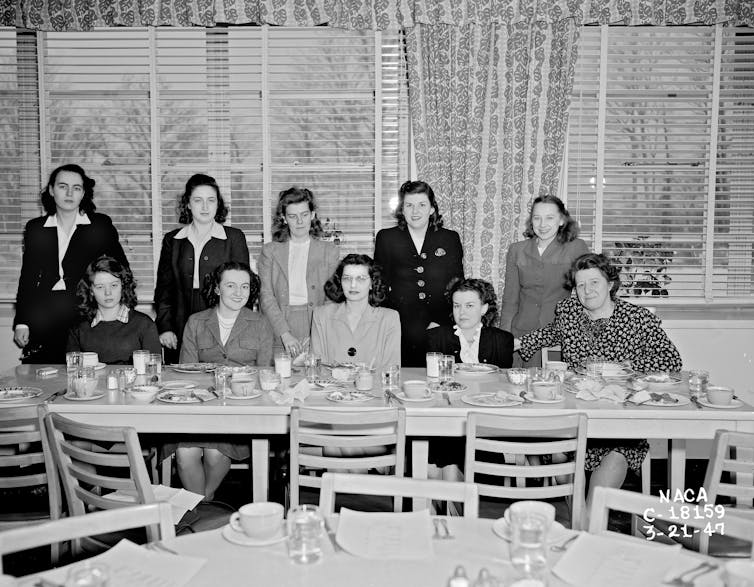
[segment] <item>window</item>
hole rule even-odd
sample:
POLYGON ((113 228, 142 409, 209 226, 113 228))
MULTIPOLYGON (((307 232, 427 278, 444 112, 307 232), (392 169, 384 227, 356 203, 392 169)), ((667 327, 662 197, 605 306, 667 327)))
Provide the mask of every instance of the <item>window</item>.
POLYGON ((750 302, 754 289, 754 32, 750 29, 718 26, 714 27, 583 27, 571 104, 564 184, 569 211, 581 221, 582 235, 595 250, 613 254, 623 265, 622 279, 630 296, 651 296, 652 305, 665 298, 669 302, 750 302))
POLYGON ((408 122, 403 44, 399 35, 325 28, 219 27, 209 29, 123 28, 80 33, 41 33, 0 29, 0 122, 3 126, 0 181, 9 198, 2 201, 0 243, 2 298, 13 299, 17 285, 22 224, 41 213, 37 194, 51 169, 66 162, 79 162, 96 181, 95 200, 98 210, 112 216, 138 281, 140 302, 152 300, 154 274, 163 234, 177 226, 176 202, 189 176, 200 171, 215 176, 231 212, 227 223, 244 230, 253 259, 269 234, 278 192, 294 184, 309 187, 319 199, 321 216, 341 241, 342 252, 372 252, 374 232, 390 222, 388 202, 407 175, 406 150, 408 122))

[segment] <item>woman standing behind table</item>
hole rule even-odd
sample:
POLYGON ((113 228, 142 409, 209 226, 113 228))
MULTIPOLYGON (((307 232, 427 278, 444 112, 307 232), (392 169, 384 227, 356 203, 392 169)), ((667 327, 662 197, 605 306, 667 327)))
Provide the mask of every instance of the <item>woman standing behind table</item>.
POLYGON ((377 306, 385 299, 386 289, 379 269, 368 255, 349 254, 340 263, 332 276, 325 285, 326 295, 336 304, 326 304, 315 309, 312 328, 312 351, 322 357, 322 361, 330 364, 345 363, 363 363, 371 365, 378 370, 390 365, 400 365, 401 324, 397 311, 377 306))
POLYGON ((509 333, 493 326, 497 316, 497 304, 495 291, 490 283, 480 279, 467 278, 454 281, 448 287, 447 296, 451 301, 455 326, 444 325, 427 331, 428 351, 439 352, 453 355, 457 363, 488 363, 503 368, 509 368, 512 364, 514 337, 509 333))
POLYGON ((156 321, 161 343, 166 350, 165 357, 166 363, 175 362, 180 350, 184 327, 189 316, 207 307, 201 293, 204 282, 218 265, 226 261, 234 261, 249 264, 249 254, 244 233, 238 229, 224 226, 228 211, 214 177, 202 174, 194 174, 188 181, 179 202, 179 222, 187 226, 169 232, 164 236, 158 267, 155 293, 156 321))
POLYGON ((399 223, 396 227, 380 230, 376 236, 374 261, 383 269, 385 281, 389 288, 387 306, 396 309, 400 316, 402 335, 401 353, 403 366, 416 367, 425 365, 427 329, 439 325, 451 325, 450 307, 444 294, 447 284, 454 278, 463 278, 463 252, 459 235, 454 231, 442 228, 443 223, 432 188, 424 181, 407 181, 399 189, 399 203, 394 214, 399 223))
POLYGON ((14 321, 14 341, 23 351, 23 363, 63 363, 69 328, 77 321, 77 303, 76 288, 89 263, 102 255, 109 255, 127 267, 128 262, 119 241, 118 233, 109 217, 95 212, 96 207, 93 201, 95 181, 78 165, 66 164, 55 169, 50 175, 47 186, 40 192, 45 215, 29 221, 25 227, 23 241, 23 256, 16 303, 16 313, 14 321))
POLYGON ((83 320, 70 331, 66 351, 94 352, 98 353, 99 360, 107 364, 131 364, 133 350, 148 350, 153 353, 162 353, 156 326, 150 317, 135 310, 137 302, 136 285, 130 269, 111 257, 103 256, 89 264, 84 277, 80 280, 77 291, 80 302, 79 310, 83 320))
POLYGON ((316 214, 317 207, 313 193, 306 188, 292 187, 280 192, 273 225, 273 242, 264 245, 258 264, 261 282, 260 308, 271 324, 276 338, 276 347, 284 347, 294 358, 304 351, 305 342, 310 335, 313 310, 325 302, 324 285, 338 264, 339 254, 337 246, 332 243, 318 240, 322 233, 322 226, 316 214))
MULTIPOLYGON (((259 280, 246 263, 224 262, 214 270, 206 286, 205 295, 209 308, 191 316, 185 328, 180 357, 181 362, 213 362, 231 365, 248 365, 269 366, 272 358, 272 331, 265 317, 249 309, 255 303, 259 290, 259 280)), ((211 501, 216 490, 228 472, 232 460, 243 460, 249 457, 249 445, 242 443, 220 442, 208 439, 198 438, 179 443, 175 449, 177 469, 184 488, 205 496, 205 501, 211 501)))
MULTIPOLYGON (((506 271, 500 327, 518 337, 530 331, 544 326, 553 320, 556 303, 567 297, 569 293, 565 285, 565 276, 574 260, 589 251, 586 243, 578 237, 578 224, 570 215, 562 202, 557 196, 545 195, 534 199, 524 235, 526 240, 511 244, 506 257, 506 271)), ((525 366, 537 366, 542 363, 539 350, 531 359, 525 362, 525 366)), ((521 364, 517 358, 516 363, 521 364)))

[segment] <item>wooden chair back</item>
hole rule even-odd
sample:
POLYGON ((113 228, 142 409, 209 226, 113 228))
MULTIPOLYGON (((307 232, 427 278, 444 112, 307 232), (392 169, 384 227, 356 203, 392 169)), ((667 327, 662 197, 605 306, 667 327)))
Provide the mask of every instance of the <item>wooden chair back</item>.
MULTIPOLYGON (((405 409, 399 408, 355 411, 337 410, 325 410, 295 407, 291 410, 290 433, 290 504, 292 508, 299 504, 300 487, 321 488, 321 481, 319 474, 329 470, 342 471, 392 467, 395 477, 403 477, 405 469, 405 409), (302 467, 312 474, 301 474, 302 467), (331 456, 334 452, 339 456, 331 456)), ((396 511, 400 511, 402 500, 395 500, 396 511)))
POLYGON ((334 513, 336 493, 365 495, 392 496, 397 500, 404 497, 423 498, 425 502, 429 500, 438 500, 464 503, 464 517, 478 518, 479 498, 478 487, 473 483, 393 477, 355 474, 325 473, 322 478, 322 485, 319 506, 325 515, 334 513))
POLYGON ((581 529, 584 508, 585 480, 584 465, 586 450, 587 416, 580 413, 550 416, 524 415, 509 415, 469 412, 467 420, 467 431, 465 469, 465 481, 478 484, 480 495, 515 500, 571 497, 571 520, 573 529, 581 529), (542 457, 556 454, 573 455, 565 462, 542 463, 542 457), (544 479, 544 486, 538 483, 535 487, 533 479, 544 479))
POLYGON ((153 527, 158 529, 154 539, 163 540, 175 537, 170 504, 164 502, 124 507, 118 509, 98 512, 46 522, 38 525, 15 529, 0 533, 0 572, 2 572, 2 555, 34 548, 52 543, 79 539, 83 537, 141 527, 153 527))

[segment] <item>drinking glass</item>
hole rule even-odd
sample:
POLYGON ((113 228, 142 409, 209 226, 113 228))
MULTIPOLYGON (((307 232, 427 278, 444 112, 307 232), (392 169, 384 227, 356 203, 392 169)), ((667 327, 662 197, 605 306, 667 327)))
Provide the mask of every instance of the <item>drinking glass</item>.
POLYGON ((586 361, 586 373, 588 377, 594 378, 598 378, 602 377, 604 360, 600 357, 594 356, 590 356, 586 361))
POLYGON ((259 369, 259 380, 262 391, 273 391, 277 389, 281 382, 281 377, 277 372, 271 369, 259 369))
POLYGON ((689 377, 688 384, 690 392, 695 395, 703 395, 706 391, 709 378, 709 374, 708 371, 700 369, 689 370, 689 377))
POLYGON ((73 382, 78 370, 82 365, 82 352, 66 352, 67 390, 73 391, 73 382))
POLYGON ((215 391, 220 399, 225 399, 227 394, 231 391, 232 367, 222 365, 218 365, 215 370, 215 391))
POLYGON ((118 387, 118 391, 125 392, 126 388, 130 387, 135 383, 136 375, 135 369, 131 367, 127 367, 125 368, 117 369, 118 387))
POLYGON ((321 539, 324 534, 324 520, 317 506, 305 504, 289 510, 287 521, 288 536, 287 537, 289 558, 295 563, 308 564, 318 561, 322 557, 321 539))
POLYGON ((149 350, 134 350, 132 356, 133 365, 137 375, 146 375, 146 367, 149 360, 151 354, 149 350))
POLYGON ((71 388, 75 396, 82 398, 94 395, 97 387, 97 376, 94 367, 87 367, 79 366, 73 378, 71 388))
POLYGON ((546 521, 544 517, 531 512, 521 512, 511 515, 511 561, 513 566, 522 578, 539 580, 546 584, 548 569, 546 538, 546 521))
POLYGON ((438 376, 441 383, 449 382, 453 380, 453 371, 455 363, 455 359, 453 355, 442 355, 438 360, 438 376))
POLYGON ((400 367, 397 365, 392 365, 385 368, 381 373, 381 379, 382 389, 394 391, 400 388, 400 367))
POLYGON ((161 376, 162 358, 161 354, 157 354, 151 353, 147 361, 145 373, 148 384, 154 384, 159 385, 161 382, 161 376))
POLYGON ((70 569, 65 585, 68 587, 106 587, 109 579, 109 569, 104 563, 86 561, 81 564, 77 565, 70 569))
POLYGON ((311 353, 307 353, 304 358, 305 376, 308 380, 319 376, 321 359, 318 355, 311 353))
POLYGON ((281 378, 290 378, 291 376, 292 359, 290 354, 286 352, 278 352, 274 356, 275 371, 279 374, 281 378))
POLYGON ((428 378, 439 378, 439 361, 443 354, 438 352, 427 352, 426 355, 426 374, 428 378))

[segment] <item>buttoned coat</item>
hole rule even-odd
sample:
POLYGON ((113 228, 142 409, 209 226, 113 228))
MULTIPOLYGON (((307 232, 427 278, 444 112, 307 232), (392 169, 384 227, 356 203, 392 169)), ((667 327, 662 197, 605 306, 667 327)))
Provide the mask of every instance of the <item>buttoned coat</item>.
POLYGON ((446 287, 453 278, 463 278, 463 251, 459 235, 454 231, 442 228, 435 230, 428 227, 421 251, 417 252, 408 230, 397 227, 380 230, 376 236, 374 261, 381 266, 383 277, 389 287, 388 299, 384 305, 397 310, 400 316, 402 339, 402 366, 415 367, 425 365, 426 341, 426 328, 432 321, 441 324, 452 324, 451 307, 445 296, 446 287))
POLYGON ((259 313, 246 308, 242 308, 232 328, 227 342, 223 345, 221 341, 217 310, 213 307, 191 315, 185 327, 180 355, 180 362, 211 362, 229 365, 248 365, 269 366, 272 361, 272 345, 273 337, 272 330, 266 318, 259 313))
MULTIPOLYGON (((271 242, 264 245, 259 259, 258 266, 261 281, 260 306, 262 312, 270 322, 276 337, 276 343, 284 333, 291 331, 288 321, 289 301, 289 284, 288 267, 289 241, 271 242)), ((308 299, 307 305, 310 325, 314 308, 325 303, 324 284, 333 274, 339 262, 340 252, 337 246, 330 242, 311 239, 307 261, 306 280, 308 299)), ((300 334, 291 333, 299 338, 300 334)))
MULTIPOLYGON (((514 339, 512 334, 495 327, 483 326, 480 334, 478 356, 479 362, 492 364, 502 368, 512 367, 514 339)), ((440 352, 453 355, 457 363, 463 363, 460 356, 461 346, 460 341, 452 326, 443 325, 427 331, 428 351, 433 352, 440 352)))
POLYGON ((543 327, 553 320, 555 307, 559 301, 569 296, 570 292, 565 285, 565 277, 574 260, 589 251, 585 242, 577 238, 563 244, 554 239, 540 256, 536 238, 529 239, 511 244, 507 252, 505 282, 499 326, 519 337, 532 330, 543 327))

